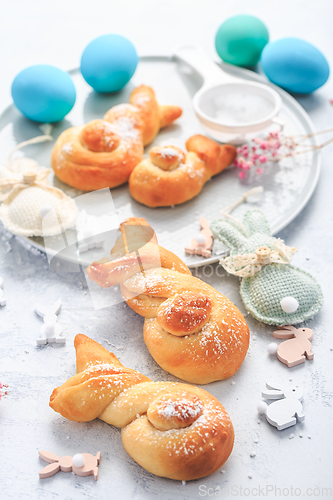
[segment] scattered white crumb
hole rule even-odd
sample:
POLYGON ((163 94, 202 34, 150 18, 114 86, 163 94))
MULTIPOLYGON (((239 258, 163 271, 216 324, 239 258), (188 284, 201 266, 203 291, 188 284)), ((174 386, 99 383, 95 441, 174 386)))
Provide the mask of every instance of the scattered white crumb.
POLYGON ((248 478, 252 479, 254 477, 252 476, 254 475, 250 474, 249 473, 248 478))
POLYGON ((256 439, 255 438, 254 443, 258 443, 258 441, 260 440, 256 439))
POLYGON ((309 434, 308 439, 311 439, 311 436, 309 434))
POLYGON ((182 481, 182 485, 185 486, 186 485, 186 481, 182 481))
POLYGON ((299 435, 300 438, 303 438, 303 434, 301 432, 299 435))
POLYGON ((250 452, 250 457, 253 458, 256 456, 256 452, 253 450, 251 451, 250 452))
POLYGON ((293 439, 294 438, 294 434, 293 433, 289 435, 289 439, 293 439))
POLYGON ((231 381, 231 385, 235 385, 235 381, 231 381))

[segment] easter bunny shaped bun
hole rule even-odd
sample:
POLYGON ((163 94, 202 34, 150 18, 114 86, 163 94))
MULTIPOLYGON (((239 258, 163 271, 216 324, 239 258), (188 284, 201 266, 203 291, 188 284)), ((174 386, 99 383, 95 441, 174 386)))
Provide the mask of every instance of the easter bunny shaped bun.
POLYGON ((302 405, 301 401, 303 397, 303 392, 301 388, 281 388, 280 385, 273 385, 266 383, 267 390, 262 392, 262 397, 268 399, 279 400, 267 406, 266 417, 268 422, 279 430, 282 430, 296 424, 296 416, 299 421, 303 421, 305 417, 302 411, 302 405))
POLYGON ((312 352, 311 340, 314 332, 308 328, 301 328, 297 329, 292 326, 285 326, 284 328, 273 332, 273 336, 276 338, 285 339, 291 339, 280 344, 277 351, 277 356, 280 361, 290 367, 292 367, 305 362, 305 358, 312 360, 314 356, 312 352))
POLYGON ((93 474, 96 481, 98 478, 98 467, 102 453, 98 452, 95 456, 85 453, 78 455, 72 458, 71 456, 65 456, 59 457, 56 455, 47 451, 39 451, 39 455, 41 459, 49 463, 49 465, 45 466, 39 473, 40 479, 47 478, 55 474, 60 470, 65 472, 69 472, 73 471, 76 475, 83 476, 88 476, 93 474), (75 457, 79 458, 80 463, 75 464, 75 457))
POLYGON ((263 212, 257 208, 246 212, 243 221, 243 225, 234 220, 218 219, 211 224, 212 233, 230 248, 230 257, 221 260, 222 266, 230 273, 243 278, 240 288, 240 292, 244 303, 249 312, 258 320, 266 324, 283 326, 297 324, 314 316, 322 306, 323 298, 320 286, 312 276, 299 268, 290 265, 289 263, 296 249, 286 246, 282 240, 272 237, 269 225, 263 212), (290 313, 285 312, 281 305, 281 300, 287 297, 293 297, 298 303, 297 309, 290 313))

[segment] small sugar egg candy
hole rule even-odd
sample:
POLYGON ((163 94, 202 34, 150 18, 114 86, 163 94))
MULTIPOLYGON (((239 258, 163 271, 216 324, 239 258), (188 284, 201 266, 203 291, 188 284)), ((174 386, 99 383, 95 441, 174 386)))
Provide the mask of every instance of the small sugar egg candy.
POLYGON ((14 79, 11 90, 14 103, 21 113, 31 120, 43 123, 51 123, 60 121, 70 112, 74 105, 76 98, 76 90, 70 75, 66 72, 56 67, 49 65, 43 64, 28 67, 21 71, 14 79))
MULTIPOLYGON (((25 236, 51 236, 59 234, 68 228, 74 225, 78 216, 78 210, 75 202, 62 191, 45 183, 48 170, 45 171, 35 172, 27 172, 23 174, 23 182, 15 180, 8 181, 7 186, 13 188, 6 195, 5 199, 0 207, 0 219, 5 227, 14 234, 25 236), (42 210, 45 206, 53 208, 46 213, 42 210)), ((0 183, 0 186, 6 187, 6 183, 0 183)))
POLYGON ((264 23, 256 17, 249 15, 237 15, 229 18, 221 24, 216 34, 215 41, 216 51, 223 61, 238 66, 246 66, 244 67, 254 66, 260 59, 262 51, 269 40, 269 33, 264 23))
POLYGON ((290 37, 291 38, 283 38, 274 42, 267 44, 262 53, 261 62, 262 68, 267 77, 275 84, 285 89, 289 92, 303 94, 311 93, 323 85, 327 80, 329 76, 329 66, 325 57, 316 47, 304 40, 290 37))
POLYGON ((86 81, 96 92, 103 93, 115 92, 121 90, 129 81, 132 77, 136 69, 138 62, 138 57, 134 45, 126 38, 120 35, 114 34, 107 34, 96 38, 87 45, 82 55, 80 68, 83 77, 86 81))

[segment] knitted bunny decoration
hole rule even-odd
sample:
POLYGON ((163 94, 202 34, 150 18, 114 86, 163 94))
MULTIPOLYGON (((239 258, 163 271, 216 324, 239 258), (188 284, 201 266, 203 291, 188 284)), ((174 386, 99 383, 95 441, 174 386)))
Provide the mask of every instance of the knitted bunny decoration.
POLYGON ((221 260, 221 264, 230 274, 234 274, 243 278, 240 288, 241 297, 247 309, 257 320, 270 325, 294 325, 313 317, 321 308, 323 301, 323 296, 320 286, 312 276, 299 268, 289 265, 291 258, 297 249, 286 246, 282 240, 272 237, 268 222, 263 212, 257 208, 246 212, 243 221, 243 225, 234 220, 218 219, 211 224, 212 233, 230 248, 230 257, 221 260), (282 309, 281 299, 292 296, 299 304, 295 311, 288 313, 282 309))

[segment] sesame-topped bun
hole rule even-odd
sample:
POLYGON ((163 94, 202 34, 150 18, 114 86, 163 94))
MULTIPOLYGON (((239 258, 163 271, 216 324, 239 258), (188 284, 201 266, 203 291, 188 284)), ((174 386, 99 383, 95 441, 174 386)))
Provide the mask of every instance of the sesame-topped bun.
POLYGON ((75 344, 77 356, 77 373, 61 386, 53 391, 50 400, 50 405, 54 410, 70 420, 81 422, 89 421, 98 417, 109 424, 122 428, 122 441, 127 452, 134 460, 151 473, 160 476, 183 481, 196 479, 209 475, 221 467, 232 451, 234 439, 233 425, 228 414, 220 402, 206 391, 189 385, 169 382, 153 382, 142 374, 124 367, 115 356, 99 344, 84 335, 80 334, 75 337, 75 344))

